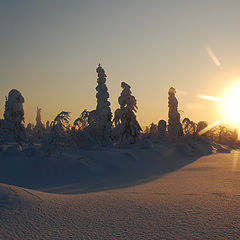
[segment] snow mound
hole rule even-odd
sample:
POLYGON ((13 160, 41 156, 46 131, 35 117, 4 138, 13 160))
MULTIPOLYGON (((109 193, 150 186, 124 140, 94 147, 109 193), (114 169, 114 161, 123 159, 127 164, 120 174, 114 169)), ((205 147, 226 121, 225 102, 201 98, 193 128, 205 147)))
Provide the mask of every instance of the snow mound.
POLYGON ((164 142, 156 142, 152 143, 149 139, 142 139, 137 141, 134 145, 131 144, 120 147, 115 147, 92 149, 85 149, 67 148, 61 153, 50 156, 45 154, 40 144, 26 144, 21 146, 17 144, 7 144, 1 146, 0 157, 0 182, 29 188, 42 190, 50 192, 56 192, 64 193, 61 186, 70 185, 78 187, 73 187, 75 192, 89 192, 122 187, 137 184, 140 182, 151 181, 151 179, 157 178, 168 172, 174 171, 188 164, 202 156, 210 153, 210 149, 207 142, 200 140, 186 139, 176 143, 164 142))

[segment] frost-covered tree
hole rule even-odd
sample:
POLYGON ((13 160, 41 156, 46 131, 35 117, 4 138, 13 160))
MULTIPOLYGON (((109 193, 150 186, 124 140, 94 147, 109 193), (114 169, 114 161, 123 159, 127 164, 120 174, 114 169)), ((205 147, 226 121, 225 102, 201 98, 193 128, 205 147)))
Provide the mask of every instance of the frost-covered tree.
POLYGON ((139 135, 142 130, 136 118, 135 112, 137 111, 137 104, 136 100, 134 96, 132 96, 130 88, 131 88, 127 83, 123 82, 122 81, 121 86, 123 89, 118 101, 120 105, 120 109, 117 109, 115 112, 114 122, 115 126, 115 135, 117 135, 120 143, 132 144, 135 143, 139 135))
POLYGON ((67 131, 69 130, 70 124, 70 117, 69 112, 62 111, 62 112, 57 115, 54 120, 55 121, 52 121, 50 126, 51 130, 51 142, 53 143, 62 144, 66 144, 67 136, 67 131))
POLYGON ((40 139, 42 138, 46 131, 44 130, 46 130, 41 120, 41 108, 37 107, 36 123, 36 124, 33 130, 34 136, 35 138, 40 139))
POLYGON ((89 112, 86 110, 85 110, 81 113, 80 117, 79 117, 74 121, 73 125, 73 129, 75 130, 79 130, 83 131, 85 129, 89 126, 89 112))
POLYGON ((65 135, 70 126, 70 112, 67 112, 63 111, 57 115, 54 120, 55 121, 52 121, 50 126, 51 130, 52 137, 52 141, 59 141, 60 138, 61 140, 61 136, 65 135))
POLYGON ((44 126, 41 120, 41 111, 42 109, 38 107, 37 108, 36 123, 36 127, 39 128, 44 128, 44 126))
POLYGON ((46 132, 49 133, 50 133, 51 128, 50 127, 50 123, 49 119, 46 123, 46 132))
POLYGON ((29 139, 30 135, 31 137, 33 133, 33 128, 34 128, 33 124, 29 123, 28 122, 26 129, 26 133, 29 139))
POLYGON ((26 133, 24 125, 24 110, 23 108, 24 98, 21 93, 17 90, 16 89, 12 89, 9 93, 5 103, 5 108, 3 125, 4 133, 4 138, 8 140, 12 140, 20 142, 22 141, 26 141, 26 133))
POLYGON ((107 77, 104 70, 99 63, 97 70, 96 68, 96 70, 98 78, 97 79, 97 84, 98 84, 96 88, 97 94, 96 92, 97 103, 96 110, 90 112, 89 115, 89 125, 91 129, 92 133, 92 134, 95 139, 99 144, 104 146, 108 146, 112 144, 111 135, 111 128, 112 124, 111 119, 112 119, 112 115, 110 107, 110 102, 108 101, 109 95, 108 90, 106 84, 106 77, 107 77))
POLYGON ((160 120, 158 123, 158 134, 159 138, 165 138, 166 136, 166 125, 167 125, 165 120, 160 120))
POLYGON ((49 155, 54 152, 61 155, 65 147, 69 144, 70 140, 69 141, 70 116, 70 112, 61 111, 55 118, 51 123, 50 126, 50 135, 48 139, 43 144, 43 148, 45 152, 45 153, 49 155))
POLYGON ((157 134, 158 130, 158 126, 156 124, 152 123, 151 122, 150 126, 149 130, 150 128, 150 134, 157 134))
POLYGON ((184 118, 182 122, 183 131, 184 135, 190 135, 195 133, 196 131, 196 124, 188 118, 184 118))
POLYGON ((94 146, 96 146, 96 142, 93 138, 92 136, 96 136, 94 134, 94 128, 91 128, 89 124, 89 120, 90 112, 89 112, 86 110, 84 110, 79 117, 75 120, 73 124, 71 137, 74 145, 78 147, 79 148, 90 148, 94 146))
POLYGON ((171 87, 168 92, 169 97, 168 98, 168 105, 169 109, 168 116, 168 135, 171 140, 177 140, 180 136, 184 135, 183 134, 182 126, 180 120, 180 115, 178 111, 178 101, 176 97, 175 98, 176 90, 172 87, 171 87))

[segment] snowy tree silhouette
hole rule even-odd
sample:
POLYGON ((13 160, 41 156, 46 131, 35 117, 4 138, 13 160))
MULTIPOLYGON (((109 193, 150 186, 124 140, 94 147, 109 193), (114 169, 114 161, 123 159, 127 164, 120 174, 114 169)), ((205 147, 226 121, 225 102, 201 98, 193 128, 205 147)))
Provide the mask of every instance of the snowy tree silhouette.
POLYGON ((10 140, 14 140, 18 142, 22 141, 26 141, 26 133, 24 125, 24 110, 23 108, 24 98, 21 93, 17 90, 16 89, 12 89, 9 93, 5 103, 5 108, 3 126, 3 134, 5 138, 10 140))
POLYGON ((34 126, 33 133, 34 137, 38 139, 39 141, 45 134, 46 130, 41 120, 41 108, 37 107, 36 123, 35 128, 34 126))
POLYGON ((55 144, 61 146, 67 145, 68 139, 67 133, 70 127, 70 117, 69 112, 61 111, 63 112, 59 113, 51 123, 50 126, 51 130, 50 135, 50 142, 51 144, 55 144))
POLYGON ((158 134, 159 138, 163 139, 164 138, 166 137, 166 125, 167 125, 165 120, 160 120, 158 123, 158 134))
POLYGON ((171 87, 168 92, 169 95, 168 100, 168 105, 169 109, 168 116, 168 135, 171 140, 178 140, 176 139, 183 135, 182 124, 181 126, 180 119, 180 115, 178 111, 178 101, 176 97, 175 98, 176 90, 172 87, 171 87))
POLYGON ((117 109, 115 112, 114 122, 115 126, 115 134, 118 138, 119 142, 124 143, 131 143, 131 144, 135 143, 137 138, 142 130, 136 118, 135 112, 137 111, 137 103, 135 97, 131 95, 131 91, 130 88, 131 88, 127 83, 123 82, 122 81, 121 86, 123 89, 118 101, 120 105, 120 109, 117 109))
POLYGON ((196 132, 196 128, 197 128, 195 123, 188 118, 184 118, 182 122, 183 131, 184 135, 190 135, 195 133, 196 132))
POLYGON ((104 70, 99 63, 97 70, 96 68, 96 70, 98 78, 97 77, 97 82, 98 84, 96 88, 97 94, 96 92, 97 103, 96 110, 90 112, 89 115, 88 119, 91 133, 92 137, 101 145, 104 146, 108 146, 112 145, 111 132, 111 128, 112 124, 111 119, 112 119, 112 115, 110 107, 110 102, 108 101, 109 95, 108 90, 106 84, 106 77, 107 77, 104 70))
POLYGON ((89 126, 89 112, 86 110, 84 110, 81 114, 79 118, 78 118, 74 121, 73 126, 74 130, 81 130, 81 131, 85 129, 85 128, 89 126))

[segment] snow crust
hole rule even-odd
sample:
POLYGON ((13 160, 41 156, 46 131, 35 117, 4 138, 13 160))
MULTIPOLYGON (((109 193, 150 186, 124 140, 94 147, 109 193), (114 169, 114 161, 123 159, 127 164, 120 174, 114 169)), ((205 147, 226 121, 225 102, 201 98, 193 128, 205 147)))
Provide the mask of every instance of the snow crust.
MULTIPOLYGON (((63 186, 55 189, 56 194, 37 191, 5 184, 0 184, 0 233, 1 239, 131 239, 230 239, 240 239, 240 222, 239 214, 240 202, 239 176, 240 170, 240 163, 233 164, 240 153, 236 151, 230 154, 213 154, 199 159, 185 166, 177 169, 148 182, 120 189, 111 189, 99 192, 79 194, 61 194, 64 192, 73 193, 82 191, 81 185, 75 187, 74 192, 71 185, 63 186)), ((129 155, 131 151, 127 151, 124 163, 139 160, 138 155, 129 155)), ((175 155, 170 154, 175 163, 183 160, 180 154, 175 155)), ((97 164, 90 165, 85 158, 85 164, 95 172, 97 164)), ((152 163, 151 157, 145 159, 148 163, 152 163)), ((98 187, 105 183, 98 181, 98 187)), ((122 175, 121 179, 126 178, 122 175)))

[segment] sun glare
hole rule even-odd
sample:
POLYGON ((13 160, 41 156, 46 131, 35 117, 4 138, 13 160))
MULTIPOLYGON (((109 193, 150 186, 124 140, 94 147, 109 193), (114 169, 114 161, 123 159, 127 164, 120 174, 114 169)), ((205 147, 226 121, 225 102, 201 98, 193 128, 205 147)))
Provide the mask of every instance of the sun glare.
POLYGON ((230 124, 235 127, 240 127, 240 82, 237 82, 228 88, 223 95, 221 99, 223 100, 219 102, 219 107, 222 120, 229 124, 230 124))

